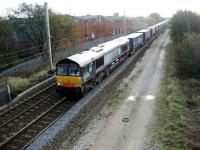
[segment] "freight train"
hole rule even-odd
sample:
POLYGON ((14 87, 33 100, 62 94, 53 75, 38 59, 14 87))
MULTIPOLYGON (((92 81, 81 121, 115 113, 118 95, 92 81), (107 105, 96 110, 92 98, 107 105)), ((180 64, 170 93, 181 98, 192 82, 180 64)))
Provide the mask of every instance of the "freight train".
POLYGON ((152 38, 166 25, 168 21, 163 22, 159 23, 150 27, 146 28, 131 34, 118 38, 96 46, 89 49, 73 55, 65 59, 59 61, 56 65, 56 76, 57 84, 59 88, 64 89, 70 92, 74 92, 82 94, 92 89, 95 85, 99 83, 113 71, 113 70, 127 59, 127 57, 135 53, 140 47, 148 42, 152 38))

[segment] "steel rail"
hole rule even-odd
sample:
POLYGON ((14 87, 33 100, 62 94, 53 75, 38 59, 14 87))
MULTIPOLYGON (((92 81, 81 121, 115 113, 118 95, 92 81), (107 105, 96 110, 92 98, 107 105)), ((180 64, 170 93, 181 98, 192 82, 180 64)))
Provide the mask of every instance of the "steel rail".
MULTIPOLYGON (((34 97, 35 97, 43 92, 44 92, 56 85, 56 83, 46 88, 35 94, 21 102, 16 105, 15 105, 9 109, 8 109, 0 114, 0 117, 5 115, 10 111, 17 107, 18 107, 22 104, 23 104, 34 97)), ((5 109, 6 109, 6 108, 5 107, 5 109)))
POLYGON ((47 96, 43 98, 39 101, 35 103, 20 113, 8 120, 1 125, 0 124, 0 128, 4 126, 13 120, 18 117, 25 112, 26 112, 35 106, 44 101, 49 97, 56 93, 55 91, 54 93, 52 93, 47 96))
POLYGON ((48 113, 55 108, 66 99, 64 98, 61 99, 61 100, 52 106, 47 110, 31 122, 15 134, 9 138, 9 139, 4 142, 2 142, 4 143, 0 145, 0 149, 5 149, 6 147, 7 146, 14 140, 19 136, 27 129, 32 125, 39 120, 48 113))
POLYGON ((21 148, 19 149, 22 150, 23 150, 27 148, 31 143, 43 133, 53 124, 65 114, 63 112, 60 116, 55 119, 53 120, 55 121, 53 121, 44 129, 40 132, 33 138, 24 146, 21 148))

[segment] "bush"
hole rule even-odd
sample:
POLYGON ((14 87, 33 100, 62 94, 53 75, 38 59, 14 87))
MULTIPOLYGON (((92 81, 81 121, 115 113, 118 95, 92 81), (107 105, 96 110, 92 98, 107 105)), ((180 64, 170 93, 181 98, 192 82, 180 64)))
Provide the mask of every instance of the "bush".
POLYGON ((190 79, 186 80, 183 80, 181 83, 182 90, 185 95, 185 101, 188 107, 197 105, 200 101, 200 94, 199 96, 200 88, 200 81, 195 79, 190 79))
POLYGON ((175 43, 177 44, 173 46, 173 50, 172 52, 174 55, 175 66, 177 74, 182 78, 200 78, 200 73, 199 75, 200 69, 200 34, 196 34, 194 33, 192 34, 187 34, 182 42, 178 43, 175 43))
POLYGON ((49 77, 48 73, 46 71, 42 71, 36 74, 33 74, 30 78, 30 82, 33 86, 34 85, 38 83, 43 81, 49 77))

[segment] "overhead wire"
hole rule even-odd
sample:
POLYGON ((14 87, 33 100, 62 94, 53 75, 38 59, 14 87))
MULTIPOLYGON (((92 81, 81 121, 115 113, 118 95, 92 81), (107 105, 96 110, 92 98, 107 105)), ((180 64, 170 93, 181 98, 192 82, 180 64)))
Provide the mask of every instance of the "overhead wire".
MULTIPOLYGON (((23 62, 24 60, 28 60, 32 58, 36 57, 43 54, 48 53, 48 51, 44 51, 46 52, 41 52, 29 57, 17 60, 18 61, 13 61, 9 63, 5 64, 1 66, 0 67, 1 68, 14 64, 19 62, 23 62)), ((61 48, 69 46, 69 44, 65 44, 61 46, 53 49, 51 50, 55 52, 57 50, 61 48)), ((79 41, 77 42, 72 43, 74 44, 70 44, 70 45, 74 45, 83 41, 79 41)), ((7 59, 15 58, 16 57, 17 59, 17 56, 12 56, 14 57, 8 57, 7 59)), ((23 55, 19 55, 21 56, 25 55, 24 53, 23 55)), ((4 56, 5 58, 5 55, 4 56)))
MULTIPOLYGON (((10 62, 10 63, 5 64, 1 66, 0 67, 1 68, 3 68, 16 63, 22 62, 27 60, 31 60, 29 59, 39 56, 43 54, 48 53, 48 51, 44 51, 46 52, 41 52, 29 57, 25 58, 10 62)), ((68 47, 66 46, 70 47, 72 46, 72 47, 79 43, 83 42, 84 41, 86 40, 80 40, 80 41, 72 43, 65 44, 59 47, 52 49, 53 53, 54 52, 64 47, 68 47)), ((8 57, 6 53, 5 55, 0 55, 0 57, 6 57, 6 59, 16 58, 18 57, 17 55, 8 57)), ((39 46, 35 46, 30 48, 17 51, 18 52, 32 49, 36 47, 40 47, 39 46)), ((23 56, 29 53, 33 52, 34 51, 29 51, 29 52, 21 54, 18 56, 23 56)), ((62 41, 67 39, 68 38, 63 38, 63 39, 52 42, 53 43, 62 41)), ((45 47, 46 44, 42 45, 45 47)))
MULTIPOLYGON (((41 45, 39 45, 28 48, 19 50, 14 50, 14 52, 11 52, 6 54, 2 54, 1 53, 0 58, 5 56, 5 55, 9 56, 7 55, 15 55, 17 53, 29 50, 36 48, 39 48, 41 46, 45 46, 45 44, 41 45)), ((51 45, 53 43, 60 42, 64 40, 69 40, 66 38, 62 38, 64 39, 58 40, 51 42, 51 45)))
POLYGON ((1 66, 0 67, 1 68, 11 65, 15 63, 21 62, 25 60, 28 60, 35 57, 39 56, 39 55, 47 53, 48 52, 42 52, 42 53, 31 56, 26 58, 15 61, 14 61, 10 63, 5 64, 1 66))

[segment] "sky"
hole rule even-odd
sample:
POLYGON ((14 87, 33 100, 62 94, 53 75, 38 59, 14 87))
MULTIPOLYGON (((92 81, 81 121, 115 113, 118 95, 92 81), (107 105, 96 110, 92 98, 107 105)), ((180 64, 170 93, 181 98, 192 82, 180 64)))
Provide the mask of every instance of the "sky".
POLYGON ((55 11, 60 13, 78 16, 91 14, 89 15, 105 15, 110 16, 117 12, 121 15, 125 14, 125 15, 130 17, 143 16, 147 16, 151 13, 155 12, 159 13, 162 17, 171 17, 176 11, 181 9, 185 10, 185 9, 194 11, 195 12, 200 14, 200 0, 0 0, 0 15, 6 16, 7 12, 6 14, 8 8, 16 8, 20 3, 25 2, 29 4, 32 3, 32 4, 37 3, 43 5, 45 1, 46 2, 48 3, 49 8, 53 9, 55 11))

